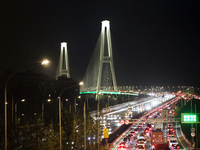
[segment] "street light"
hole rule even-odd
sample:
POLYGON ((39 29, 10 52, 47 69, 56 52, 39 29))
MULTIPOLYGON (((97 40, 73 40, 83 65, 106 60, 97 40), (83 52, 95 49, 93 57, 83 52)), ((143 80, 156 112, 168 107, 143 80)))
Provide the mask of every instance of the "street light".
POLYGON ((15 104, 15 123, 17 129, 17 104, 20 102, 24 102, 25 100, 26 99, 22 99, 22 100, 16 103, 15 104))
MULTIPOLYGON (((44 122, 44 103, 46 102, 43 102, 42 105, 42 125, 44 122)), ((47 102, 50 102, 51 100, 52 99, 48 99, 47 102)))
POLYGON ((42 60, 42 65, 46 65, 49 64, 49 60, 44 60, 43 62, 42 60))
POLYGON ((109 108, 109 101, 110 95, 108 95, 107 99, 108 103, 107 105, 109 108))
POLYGON ((8 82, 12 76, 21 71, 32 68, 38 67, 42 65, 46 65, 50 62, 47 60, 45 60, 40 63, 40 64, 24 68, 16 71, 9 76, 5 83, 5 150, 7 150, 7 88, 8 82))
MULTIPOLYGON (((61 95, 65 90, 78 86, 78 85, 72 85, 74 86, 70 86, 65 88, 60 92, 59 97, 59 132, 60 138, 59 136, 60 144, 60 150, 62 150, 62 139, 61 134, 62 136, 61 129, 61 95)), ((84 85, 83 84, 83 82, 80 82, 79 85, 84 85)))

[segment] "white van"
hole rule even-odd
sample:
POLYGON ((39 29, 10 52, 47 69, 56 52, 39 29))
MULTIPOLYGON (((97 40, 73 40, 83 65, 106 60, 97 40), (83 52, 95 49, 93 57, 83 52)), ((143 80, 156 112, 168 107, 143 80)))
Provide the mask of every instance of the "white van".
POLYGON ((178 143, 178 139, 174 137, 171 137, 169 140, 169 145, 171 148, 172 144, 173 144, 177 145, 178 143))

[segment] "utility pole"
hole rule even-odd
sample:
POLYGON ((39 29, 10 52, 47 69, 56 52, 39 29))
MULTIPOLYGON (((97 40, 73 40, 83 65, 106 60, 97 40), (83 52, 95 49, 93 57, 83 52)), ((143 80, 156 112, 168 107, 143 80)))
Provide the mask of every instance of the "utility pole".
POLYGON ((108 95, 107 99, 108 103, 107 105, 109 108, 109 99, 110 95, 108 95))
MULTIPOLYGON (((100 142, 99 136, 100 134, 99 129, 100 131, 99 127, 100 129, 99 120, 99 100, 98 98, 97 110, 97 114, 98 128, 98 134, 97 138, 98 146, 98 150, 99 150, 100 145, 99 141, 100 142)), ((98 96, 97 95, 97 97, 98 97, 98 96)))
POLYGON ((86 110, 85 99, 84 102, 84 150, 86 150, 86 110))
POLYGON ((69 106, 69 112, 71 115, 71 103, 69 106))
MULTIPOLYGON (((191 100, 191 114, 192 112, 192 98, 191 100)), ((194 137, 192 137, 192 144, 194 144, 194 137)), ((191 123, 191 128, 193 128, 193 123, 191 123)))
MULTIPOLYGON (((199 137, 197 130, 197 122, 196 125, 196 148, 198 148, 198 135, 199 137)), ((195 115, 196 113, 196 102, 195 104, 195 115)))
MULTIPOLYGON (((106 129, 108 129, 107 114, 107 104, 106 107, 106 129)), ((108 138, 106 138, 106 148, 104 149, 108 150, 108 138)))
POLYGON ((89 107, 88 100, 88 96, 87 98, 87 111, 89 111, 89 107))
POLYGON ((76 113, 76 97, 74 100, 74 105, 75 111, 76 113))

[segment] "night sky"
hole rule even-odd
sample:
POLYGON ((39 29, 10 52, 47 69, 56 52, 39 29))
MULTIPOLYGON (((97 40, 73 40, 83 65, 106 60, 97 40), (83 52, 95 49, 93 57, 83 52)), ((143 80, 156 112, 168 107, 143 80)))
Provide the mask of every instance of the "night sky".
POLYGON ((6 70, 15 70, 30 66, 44 58, 51 60, 51 64, 47 67, 34 71, 39 71, 51 78, 55 77, 60 51, 60 43, 64 41, 68 43, 69 64, 71 77, 76 80, 81 81, 83 77, 99 36, 101 29, 101 21, 106 20, 110 21, 115 72, 118 85, 193 85, 199 87, 200 83, 199 75, 200 65, 200 0, 194 0, 128 0, 130 1, 122 0, 96 0, 92 1, 88 0, 29 0, 23 0, 17 1, 0 1, 0 73, 2 74, 6 70))

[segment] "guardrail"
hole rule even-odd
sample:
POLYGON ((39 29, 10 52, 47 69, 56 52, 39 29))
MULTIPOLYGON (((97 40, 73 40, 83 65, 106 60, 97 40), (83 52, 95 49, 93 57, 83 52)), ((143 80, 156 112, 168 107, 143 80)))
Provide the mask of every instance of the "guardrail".
MULTIPOLYGON (((127 108, 127 110, 129 105, 134 106, 140 105, 137 103, 147 103, 151 101, 157 100, 158 101, 162 100, 162 97, 147 97, 147 98, 136 100, 131 101, 120 104, 115 105, 113 106, 109 106, 106 111, 106 108, 103 108, 101 112, 103 114, 105 114, 106 112, 108 113, 119 110, 127 108)), ((92 117, 96 117, 97 111, 97 110, 90 112, 90 114, 92 117)), ((171 99, 172 97, 170 98, 164 98, 164 101, 171 99)))
POLYGON ((183 134, 181 126, 180 124, 180 129, 182 136, 186 142, 187 142, 190 147, 191 149, 192 147, 192 143, 186 138, 184 132, 183 134))
MULTIPOLYGON (((109 106, 107 109, 107 113, 109 113, 123 108, 127 108, 128 110, 128 106, 131 105, 137 104, 139 102, 148 101, 146 100, 151 100, 156 97, 148 97, 143 99, 134 100, 120 104, 115 105, 113 106, 109 106)), ((90 115, 95 117, 97 113, 97 110, 90 112, 90 115)), ((102 111, 102 113, 106 113, 106 108, 103 108, 102 111)))

